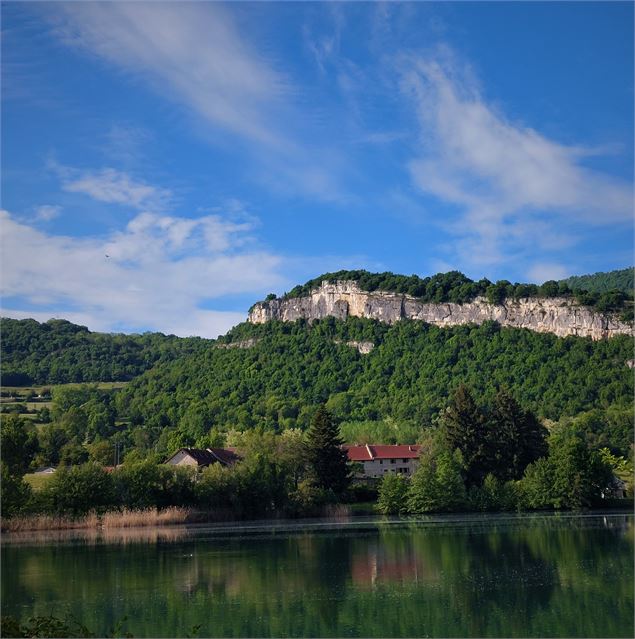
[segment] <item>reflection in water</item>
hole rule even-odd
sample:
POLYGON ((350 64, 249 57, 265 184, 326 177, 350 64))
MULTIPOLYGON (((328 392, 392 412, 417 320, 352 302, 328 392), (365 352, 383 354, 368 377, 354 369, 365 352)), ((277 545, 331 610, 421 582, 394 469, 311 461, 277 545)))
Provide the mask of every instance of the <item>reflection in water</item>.
POLYGON ((65 544, 33 545, 36 539, 2 547, 2 613, 26 616, 50 613, 52 607, 68 610, 89 627, 103 633, 125 615, 130 620, 125 628, 137 636, 181 636, 200 623, 202 636, 633 636, 633 516, 591 517, 498 518, 463 520, 448 518, 437 523, 367 526, 295 533, 279 528, 254 536, 198 529, 121 530, 85 537, 81 543, 74 536, 65 544))

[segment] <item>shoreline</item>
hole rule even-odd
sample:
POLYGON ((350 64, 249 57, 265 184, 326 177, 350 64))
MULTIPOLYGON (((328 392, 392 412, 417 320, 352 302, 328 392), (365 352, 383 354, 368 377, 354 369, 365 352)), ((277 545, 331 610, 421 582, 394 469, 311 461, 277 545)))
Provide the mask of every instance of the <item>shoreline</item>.
POLYGON ((58 541, 73 539, 99 542, 118 541, 174 541, 204 532, 216 536, 240 534, 248 535, 275 534, 294 531, 315 533, 334 529, 353 531, 373 530, 379 524, 386 526, 449 526, 456 527, 467 524, 488 523, 494 519, 503 524, 528 523, 547 518, 556 522, 576 518, 585 519, 604 516, 635 515, 634 503, 583 510, 522 511, 439 513, 405 516, 385 516, 378 513, 355 513, 341 508, 318 516, 291 517, 283 516, 249 520, 223 516, 229 513, 199 511, 183 508, 173 508, 160 511, 153 509, 143 511, 108 513, 100 517, 94 514, 78 519, 46 516, 24 517, 18 525, 10 526, 11 521, 2 521, 2 538, 7 543, 58 541))

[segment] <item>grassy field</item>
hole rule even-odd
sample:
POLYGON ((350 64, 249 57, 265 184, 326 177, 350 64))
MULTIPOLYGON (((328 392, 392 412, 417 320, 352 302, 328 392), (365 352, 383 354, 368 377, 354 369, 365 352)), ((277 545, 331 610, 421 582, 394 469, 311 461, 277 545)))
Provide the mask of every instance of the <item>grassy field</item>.
POLYGON ((36 493, 43 489, 53 476, 53 474, 41 474, 29 473, 24 476, 25 481, 26 481, 36 493))
POLYGON ((100 389, 115 389, 124 387, 130 382, 83 382, 81 383, 72 383, 52 385, 50 384, 35 386, 3 386, 2 389, 3 392, 13 393, 17 396, 26 397, 30 392, 34 392, 36 395, 41 394, 43 390, 52 390, 56 388, 67 388, 78 387, 86 385, 92 386, 95 385, 100 389))

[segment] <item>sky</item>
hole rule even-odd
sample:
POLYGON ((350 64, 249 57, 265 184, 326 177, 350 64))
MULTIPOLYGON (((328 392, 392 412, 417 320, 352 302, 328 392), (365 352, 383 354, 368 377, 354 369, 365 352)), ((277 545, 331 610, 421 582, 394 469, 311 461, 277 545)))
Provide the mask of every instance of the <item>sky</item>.
POLYGON ((0 217, 2 315, 17 318, 64 318, 98 331, 167 333, 215 337, 245 319, 249 306, 271 292, 279 294, 324 272, 358 268, 424 276, 456 269, 475 279, 537 282, 633 265, 633 4, 629 2, 214 3, 202 2, 4 2, 2 6, 2 201, 0 217))

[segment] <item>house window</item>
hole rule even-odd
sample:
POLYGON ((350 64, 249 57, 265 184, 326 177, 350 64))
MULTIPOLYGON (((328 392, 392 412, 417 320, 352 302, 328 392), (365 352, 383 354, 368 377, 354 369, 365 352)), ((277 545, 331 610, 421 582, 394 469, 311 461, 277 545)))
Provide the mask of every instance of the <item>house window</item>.
POLYGON ((379 460, 380 465, 383 465, 383 460, 379 460))
POLYGON ((396 463, 396 459, 391 459, 390 462, 391 464, 395 464, 396 463))
POLYGON ((403 464, 404 463, 408 463, 408 459, 402 459, 403 464))

